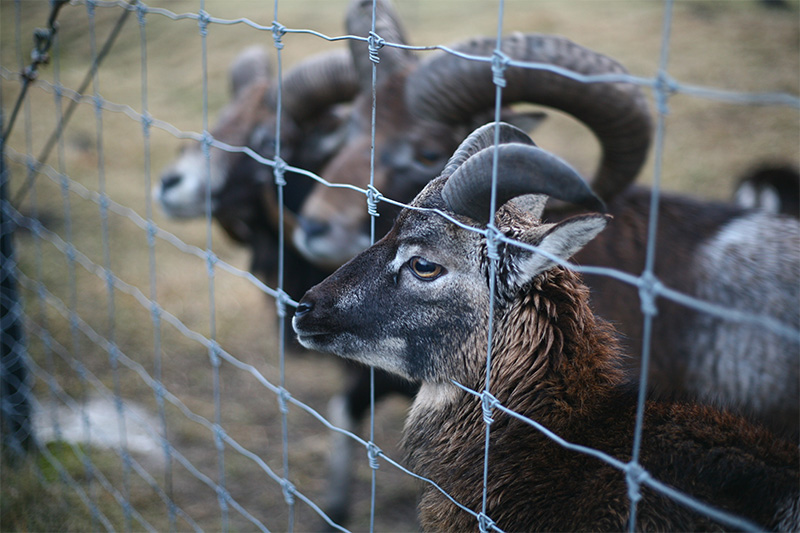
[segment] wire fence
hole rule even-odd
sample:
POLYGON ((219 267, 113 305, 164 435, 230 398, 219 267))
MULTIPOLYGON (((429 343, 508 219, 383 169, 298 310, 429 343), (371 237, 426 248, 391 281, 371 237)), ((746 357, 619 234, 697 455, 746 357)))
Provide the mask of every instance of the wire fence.
MULTIPOLYGON (((337 188, 312 172, 283 163, 278 120, 276 159, 264 158, 249 147, 229 145, 210 136, 209 120, 219 98, 208 84, 219 65, 209 59, 211 32, 219 27, 247 28, 275 46, 280 77, 283 57, 291 52, 295 37, 312 38, 316 49, 353 38, 365 41, 376 60, 385 46, 421 51, 437 50, 492 64, 496 84, 502 87, 504 70, 510 66, 550 70, 585 83, 624 81, 652 90, 658 114, 653 167, 653 212, 657 211, 671 99, 677 96, 778 109, 797 123, 800 98, 785 91, 729 91, 673 79, 668 68, 674 5, 664 1, 657 69, 655 76, 583 76, 547 65, 513 61, 498 51, 491 57, 470 57, 441 45, 411 46, 378 40, 379 36, 330 36, 315 30, 281 25, 281 4, 275 0, 272 24, 213 16, 202 0, 196 12, 180 13, 141 2, 75 0, 33 10, 34 24, 48 23, 46 30, 37 30, 31 62, 22 29, 28 24, 24 2, 3 2, 4 19, 14 19, 13 43, 5 30, 2 48, 15 51, 14 65, 5 52, 0 67, 2 110, 2 244, 3 443, 14 458, 34 450, 32 493, 69 494, 71 503, 40 519, 60 524, 84 514, 83 528, 169 530, 235 529, 290 530, 317 527, 346 528, 326 515, 319 499, 327 430, 344 435, 364 449, 367 460, 369 516, 365 528, 398 527, 389 509, 399 497, 380 479, 419 479, 387 451, 397 434, 376 427, 374 405, 368 439, 334 424, 321 413, 328 397, 339 390, 335 379, 323 384, 328 362, 307 354, 294 361, 285 333, 286 309, 297 305, 286 293, 282 238, 276 283, 270 285, 241 266, 241 253, 222 238, 211 217, 211 184, 206 192, 206 222, 201 231, 161 220, 151 198, 152 170, 173 154, 163 155, 162 145, 185 139, 201 142, 208 166, 212 149, 244 154, 276 170, 276 180, 306 178, 337 188), (154 61, 175 64, 152 44, 157 31, 168 33, 182 23, 195 24, 202 84, 199 89, 201 133, 178 124, 162 101, 177 94, 162 92, 164 80, 150 79, 154 61), (133 82, 103 75, 111 62, 137 58, 140 103, 113 101, 105 95, 133 82), (279 325, 264 335, 265 324, 275 317, 279 325), (275 303, 274 310, 262 305, 264 293, 275 303), (113 57, 114 46, 128 50, 128 55, 113 57), (82 45, 74 51, 63 45, 61 39, 82 45), (153 99, 164 116, 151 115, 153 99), (129 126, 141 128, 136 141, 129 126), (139 170, 132 175, 120 161, 139 170), (86 17, 76 24, 77 10, 86 17)), ((641 276, 595 267, 574 267, 580 271, 611 276, 640 289, 646 332, 655 318, 657 298, 668 299, 724 319, 754 324, 797 342, 797 325, 736 311, 694 298, 659 283, 653 273, 655 226, 650 227, 648 263, 641 276)), ((636 448, 627 463, 595 450, 573 445, 492 400, 488 381, 485 391, 471 391, 484 406, 517 416, 576 453, 588 453, 625 472, 634 517, 640 486, 646 485, 731 527, 754 531, 755 525, 712 508, 666 486, 640 468, 636 448)), ((482 531, 500 530, 485 513, 463 507, 482 531)), ((402 203, 376 194, 372 182, 369 188, 347 186, 372 202, 402 203)), ((414 508, 414 483, 398 484, 407 493, 402 513, 414 508)), ((495 9, 498 36, 503 35, 504 2, 495 9)), ((646 376, 649 344, 645 337, 643 372, 646 376)), ((642 423, 641 408, 636 422, 638 442, 642 423)))

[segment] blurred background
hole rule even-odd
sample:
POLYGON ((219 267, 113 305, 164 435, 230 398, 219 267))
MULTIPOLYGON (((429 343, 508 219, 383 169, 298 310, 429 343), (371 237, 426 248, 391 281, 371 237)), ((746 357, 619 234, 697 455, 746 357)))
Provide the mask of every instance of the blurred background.
MULTIPOLYGON (((53 459, 39 458, 33 467, 3 464, 0 481, 1 530, 93 530, 103 526, 91 508, 95 505, 115 529, 143 529, 140 521, 127 522, 125 500, 154 529, 254 530, 257 524, 234 508, 222 513, 217 492, 202 477, 221 482, 237 503, 268 530, 317 530, 323 521, 308 505, 297 500, 292 518, 280 487, 257 462, 229 446, 217 447, 214 432, 168 401, 162 409, 149 376, 155 376, 191 412, 221 424, 225 433, 280 475, 284 472, 284 435, 278 398, 262 381, 279 384, 283 365, 286 388, 293 397, 323 414, 328 400, 344 385, 343 369, 333 357, 301 352, 290 345, 281 359, 275 302, 247 277, 215 267, 211 277, 205 257, 159 238, 150 246, 147 232, 125 209, 178 237, 187 247, 210 248, 221 261, 246 272, 250 257, 212 222, 168 220, 149 200, 153 184, 184 143, 174 132, 151 127, 147 143, 141 121, 124 112, 95 108, 90 99, 79 105, 46 164, 56 172, 38 174, 30 189, 25 183, 28 157, 38 157, 57 124, 56 98, 45 84, 32 85, 7 142, 10 198, 14 209, 42 225, 16 229, 15 238, 37 433, 53 459), (154 299, 189 330, 213 341, 243 364, 213 364, 207 345, 164 321, 156 328, 151 310, 135 292, 154 299), (118 441, 103 442, 102 428, 115 440, 120 433, 114 394, 139 415, 125 417, 126 446, 137 466, 131 470, 118 441), (196 469, 195 473, 165 456, 159 439, 136 426, 155 427, 196 469), (99 268, 93 273, 69 260, 68 247, 52 244, 62 238, 99 268), (164 493, 191 519, 172 522, 164 493), (106 214, 94 194, 102 190, 120 208, 106 214), (131 290, 109 289, 104 266, 131 290), (93 438, 87 445, 83 413, 92 412, 93 438), (63 188, 59 172, 73 181, 72 193, 63 188), (69 317, 78 315, 87 327, 78 328, 69 317)), ((208 25, 205 67, 198 20, 149 13, 142 22, 132 12, 87 93, 150 115, 180 131, 201 133, 229 98, 228 67, 240 49, 259 42, 276 54, 269 29, 275 16, 273 2, 249 0, 149 1, 146 5, 179 14, 205 12, 230 22, 245 17, 267 30, 241 23, 208 25)), ((771 8, 764 1, 675 1, 667 61, 668 75, 684 85, 734 92, 800 94, 800 22, 798 1, 771 8)), ((666 102, 662 188, 708 198, 729 201, 738 177, 761 163, 800 165, 800 114, 793 107, 737 104, 678 92, 666 102)), ((635 76, 653 79, 658 73, 665 17, 664 2, 619 0, 506 0, 502 30, 559 34, 618 59, 635 76)), ((113 3, 97 3, 91 21, 84 1, 66 5, 58 16, 58 39, 49 63, 39 68, 39 80, 76 90, 91 66, 93 47, 100 48, 124 10, 113 3)), ((496 34, 499 2, 484 0, 394 0, 412 45, 449 44, 471 36, 496 34)), ((30 62, 34 29, 46 26, 50 2, 1 0, 0 11, 0 83, 4 129, 22 87, 17 73, 30 62)), ((309 413, 290 405, 287 415, 288 477, 299 491, 322 506, 329 449, 327 428, 309 413)), ((384 462, 377 473, 376 531, 416 530, 417 482, 384 462)), ((592 135, 570 119, 550 111, 551 118, 535 133, 534 140, 590 175, 599 151, 592 135)), ((278 3, 277 20, 288 28, 313 30, 329 36, 343 35, 344 0, 295 0, 278 3)), ((388 456, 401 460, 396 448, 408 403, 400 398, 378 404, 375 441, 388 456)), ((371 474, 365 450, 358 450, 352 530, 369 529, 371 474)), ((284 34, 282 59, 284 69, 312 54, 347 45, 308 34, 284 34)), ((638 181, 652 183, 653 154, 638 181)))

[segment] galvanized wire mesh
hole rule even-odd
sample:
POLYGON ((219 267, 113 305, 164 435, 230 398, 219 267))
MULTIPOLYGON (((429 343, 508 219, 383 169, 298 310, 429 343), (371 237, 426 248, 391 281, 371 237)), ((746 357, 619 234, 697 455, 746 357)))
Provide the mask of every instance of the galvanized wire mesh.
MULTIPOLYGON (((333 528, 344 528, 327 517, 312 494, 321 492, 292 461, 292 411, 306 413, 313 422, 310 440, 329 430, 344 434, 363 448, 370 468, 369 529, 376 529, 376 516, 384 512, 378 499, 381 462, 392 466, 405 475, 418 478, 377 446, 374 412, 367 439, 331 424, 301 386, 293 387, 287 366, 286 307, 296 305, 285 293, 282 254, 274 287, 221 257, 211 209, 211 184, 206 192, 207 214, 204 230, 191 244, 163 226, 150 199, 155 133, 202 142, 207 165, 211 148, 243 153, 276 170, 276 181, 304 176, 329 186, 348 188, 365 195, 365 208, 374 214, 376 201, 399 203, 380 195, 371 181, 367 189, 330 183, 309 171, 287 165, 280 159, 280 126, 276 132, 276 159, 266 159, 248 147, 224 144, 208 134, 211 109, 208 32, 220 26, 245 26, 275 44, 279 79, 289 36, 315 37, 322 46, 351 38, 369 42, 375 79, 381 47, 398 46, 369 36, 330 36, 311 28, 289 28, 280 23, 279 1, 275 1, 272 24, 259 24, 247 18, 215 18, 202 0, 194 12, 181 13, 139 2, 71 1, 67 13, 85 10, 89 49, 80 63, 58 44, 58 33, 51 32, 47 47, 39 46, 30 67, 21 30, 13 36, 16 64, 1 64, 3 108, 19 94, 32 91, 53 99, 55 123, 38 126, 32 97, 23 97, 3 124, 3 184, 2 236, 24 233, 26 264, 20 264, 12 250, 3 249, 3 389, 4 442, 12 432, 11 447, 34 447, 44 460, 34 464, 41 485, 60 487, 77 495, 93 526, 108 529, 295 529, 305 508, 333 528), (152 80, 148 68, 166 54, 148 46, 154 18, 174 24, 189 21, 197 26, 202 83, 200 112, 202 132, 187 131, 152 113, 151 102, 165 80, 152 80), (264 364, 261 356, 247 353, 219 328, 220 278, 237 280, 274 300, 279 325, 270 340, 276 363, 264 364), (106 28, 122 28, 129 14, 136 14, 136 36, 127 40, 139 49, 140 102, 115 102, 103 96, 115 80, 102 79, 104 59, 117 35, 106 28), (109 121, 140 127, 141 170, 138 185, 111 194, 109 164, 122 155, 118 142, 110 149, 109 121), (180 268, 160 262, 165 247, 204 267, 203 285, 190 295, 174 295, 159 282, 164 269, 180 268), (253 404, 236 413, 265 408, 264 398, 269 395, 277 433, 240 427, 225 398, 246 377, 253 404), (191 356, 183 364, 187 376, 200 367, 209 395, 203 399, 173 391, 164 382, 165 364, 175 380, 170 357, 199 348, 205 352, 205 361, 191 356), (81 128, 91 127, 93 166, 77 163, 68 142, 73 110, 86 111, 81 128), (134 249, 146 259, 132 272, 118 255, 125 246, 114 229, 122 224, 135 227, 145 242, 134 249), (73 89, 61 83, 62 55, 69 57, 70 68, 84 68, 86 82, 73 89), (158 451, 143 461, 132 441, 132 425, 141 428, 158 451), (96 397, 113 406, 113 422, 95 420, 90 406, 96 397), (72 412, 82 438, 67 439, 60 407, 72 412), (187 422, 202 428, 203 445, 185 446, 187 422), (52 43, 52 79, 35 78, 52 43), (247 470, 259 470, 259 485, 243 488, 236 485, 247 470), (152 349, 146 354, 129 352, 137 335, 147 336, 152 349), (283 501, 284 510, 277 519, 263 500, 283 501), (86 219, 97 235, 86 241, 77 234, 87 228, 86 219), (144 316, 147 326, 129 326, 131 316, 144 316), (156 416, 149 420, 138 407, 145 401, 156 416), (38 414, 39 435, 32 428, 31 409, 38 414), (57 206, 62 224, 50 219, 57 206), (141 200, 130 201, 131 190, 139 192, 141 200), (159 516, 154 516, 152 500, 158 500, 159 516), (176 307, 169 298, 181 299, 185 304, 176 307), (139 398, 145 388, 153 398, 139 398), (43 131, 51 140, 41 145, 43 131)), ((491 57, 468 57, 438 43, 402 47, 419 51, 436 49, 494 65, 498 92, 502 90, 504 67, 546 68, 583 82, 627 81, 652 90, 659 115, 652 182, 659 191, 669 102, 677 95, 752 106, 777 106, 797 116, 800 98, 781 90, 760 92, 722 90, 674 80, 668 68, 673 4, 664 2, 660 65, 653 76, 586 76, 547 66, 491 57)), ((753 323, 793 340, 798 338, 797 325, 731 310, 692 298, 658 283, 653 277, 652 248, 642 277, 589 266, 577 270, 608 275, 641 288, 647 331, 655 313, 655 298, 667 298, 729 320, 753 323)), ((590 453, 625 472, 634 511, 640 484, 658 490, 734 528, 753 529, 753 524, 720 512, 660 484, 637 465, 637 442, 629 464, 551 437, 579 453, 590 453)), ((489 379, 484 391, 472 391, 485 406, 519 417, 492 400, 489 379)), ((467 509, 481 530, 499 529, 485 513, 467 509)), ((23 2, 3 3, 4 16, 11 12, 22 28, 23 2)), ((497 39, 504 33, 503 1, 497 11, 497 39)), ((49 27, 52 31, 63 3, 54 3, 49 27)), ((646 363, 649 343, 645 334, 644 359, 646 363)), ((536 421, 524 420, 548 434, 536 421)), ((13 46, 6 34, 2 46, 13 46)), ((656 193, 651 209, 659 209, 656 193)), ((62 32, 68 27, 62 11, 62 32)))

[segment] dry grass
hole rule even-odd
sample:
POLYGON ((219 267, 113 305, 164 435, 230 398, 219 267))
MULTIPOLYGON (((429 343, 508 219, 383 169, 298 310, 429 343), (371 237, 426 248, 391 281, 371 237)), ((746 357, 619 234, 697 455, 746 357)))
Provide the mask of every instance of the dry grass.
MULTIPOLYGON (((120 279, 150 295, 191 329, 216 339, 225 350, 253 367, 274 384, 280 381, 280 363, 273 303, 248 282, 217 269, 213 278, 213 314, 206 262, 159 240, 154 248, 153 286, 146 233, 126 218, 113 213, 103 218, 97 204, 70 193, 67 206, 57 183, 40 175, 34 189, 16 209, 39 219, 45 228, 67 239, 99 266, 107 264, 120 279)), ((676 2, 668 70, 681 83, 737 91, 781 91, 800 94, 800 24, 796 13, 766 10, 754 2, 676 2)), ((800 125, 797 110, 775 107, 740 106, 678 94, 669 101, 664 152, 664 187, 705 197, 728 198, 737 174, 763 159, 799 163, 800 125)), ((142 125, 119 113, 102 112, 102 143, 98 143, 98 119, 91 105, 81 105, 67 129, 61 157, 56 153, 47 161, 93 192, 103 186, 112 200, 145 216, 149 186, 182 143, 167 132, 152 130, 149 169, 145 165, 142 125)), ((635 74, 650 77, 658 71, 663 10, 659 2, 507 0, 503 30, 559 33, 619 59, 635 74)), ((22 272, 63 301, 100 334, 114 341, 122 352, 153 375, 156 371, 156 338, 150 312, 129 295, 115 290, 110 298, 104 280, 69 263, 62 251, 28 231, 19 231, 16 240, 22 272)), ((185 131, 203 130, 201 42, 196 21, 147 16, 147 103, 150 114, 185 131)), ((281 419, 276 398, 252 376, 223 361, 219 369, 221 420, 227 434, 264 459, 273 470, 282 473, 281 419)), ((87 510, 56 477, 5 466, 2 479, 2 530, 95 529, 87 510)), ((123 366, 115 373, 107 351, 82 335, 73 336, 68 319, 39 300, 31 287, 22 290, 29 319, 45 328, 56 343, 124 398, 157 413, 155 394, 139 375, 123 366)), ((442 0, 434 2, 396 0, 413 44, 447 44, 474 34, 494 34, 498 2, 442 0)), ((214 375, 207 349, 165 323, 160 330, 161 373, 164 386, 195 412, 214 421, 214 375)), ((254 463, 227 447, 224 456, 226 486, 233 498, 272 530, 286 530, 289 518, 280 488, 254 463)), ((328 433, 320 423, 296 408, 289 409, 289 477, 301 492, 318 501, 323 492, 328 433)), ((133 15, 99 73, 99 92, 108 100, 142 110, 140 26, 133 15)), ((207 40, 209 121, 227 98, 226 67, 239 49, 254 42, 271 43, 271 35, 241 24, 210 27, 207 40)), ((330 357, 290 353, 286 360, 286 385, 292 396, 323 412, 329 397, 340 389, 343 379, 337 361, 330 357)), ((415 530, 415 483, 384 463, 378 473, 376 530, 415 530)), ((27 61, 33 28, 45 24, 48 3, 22 1, 19 25, 14 1, 1 0, 0 65, 18 71, 20 57, 27 61), (18 34, 23 51, 15 49, 18 34)), ((60 16, 59 77, 66 87, 77 88, 89 65, 91 50, 85 7, 67 5, 60 16)), ((165 412, 169 441, 210 479, 219 479, 219 463, 213 433, 168 405, 165 412)), ((38 154, 57 120, 52 95, 36 87, 7 144, 16 152, 38 154)), ((205 530, 222 528, 217 494, 173 461, 171 487, 173 499, 205 530)), ((593 138, 570 120, 556 116, 537 134, 536 141, 590 172, 598 154, 593 138)), ((343 0, 297 0, 280 4, 279 19, 286 27, 311 28, 331 36, 342 34, 343 0)), ((231 244, 213 225, 170 221, 155 211, 155 223, 201 249, 210 238, 216 256, 243 269, 247 267, 247 252, 231 244)), ((55 376, 66 394, 84 402, 94 391, 34 330, 30 330, 30 354, 41 368, 55 376)), ((267 26, 273 19, 272 2, 207 0, 204 7, 212 16, 229 19, 245 17, 267 26)), ((170 527, 163 502, 133 473, 128 488, 133 506, 158 530, 170 527)), ((376 442, 393 458, 406 404, 398 399, 379 406, 376 442)), ((335 45, 309 35, 285 35, 284 66, 335 45)), ((358 466, 353 529, 369 527, 369 468, 364 460, 358 466)), ((121 492, 125 488, 122 462, 113 453, 92 449, 89 456, 121 492)), ((124 516, 116 502, 94 483, 99 504, 117 528, 125 528, 124 516)), ((96 40, 102 44, 120 10, 98 7, 96 40)), ((304 503, 297 502, 295 529, 314 530, 321 521, 304 503)), ((9 111, 19 90, 18 82, 1 78, 3 111, 9 111)), ((165 469, 157 458, 136 457, 166 490, 165 469)), ((198 11, 198 1, 149 2, 178 13, 198 11)), ((61 452, 57 453, 77 479, 85 478, 80 462, 61 452)), ((11 191, 17 192, 24 178, 24 167, 11 163, 11 191)), ((253 525, 231 510, 229 528, 252 531, 253 525)), ((41 403, 52 397, 40 375, 34 387, 41 403)), ((53 80, 54 65, 43 67, 41 79, 53 80)), ((651 161, 640 179, 647 183, 653 174, 651 161)))

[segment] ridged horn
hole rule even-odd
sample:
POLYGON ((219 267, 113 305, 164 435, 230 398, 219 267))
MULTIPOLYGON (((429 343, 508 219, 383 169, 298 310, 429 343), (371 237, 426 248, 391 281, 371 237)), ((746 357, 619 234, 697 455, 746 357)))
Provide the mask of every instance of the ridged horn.
POLYGON ((239 96, 243 89, 258 80, 267 80, 271 79, 271 62, 268 51, 265 47, 258 45, 253 45, 241 51, 234 60, 229 70, 229 77, 231 85, 231 93, 234 99, 239 96))
MULTIPOLYGON (((592 188, 603 200, 608 200, 628 186, 635 178, 645 161, 651 138, 651 119, 645 97, 637 85, 630 83, 583 83, 550 71, 508 67, 504 73, 506 85, 502 92, 504 105, 522 101, 551 107, 568 113, 586 125, 597 136, 602 148, 602 162, 592 181, 592 188)), ((465 123, 473 114, 493 108, 495 97, 492 69, 489 63, 472 61, 450 54, 442 53, 432 56, 421 64, 408 78, 406 96, 408 108, 416 115, 450 124, 465 123)), ((627 70, 615 60, 579 45, 563 37, 537 34, 514 34, 502 40, 501 51, 513 60, 542 63, 568 70, 582 75, 627 74, 627 70)), ((492 38, 477 38, 452 47, 460 52, 477 56, 490 57, 494 51, 497 41, 492 38)))
MULTIPOLYGON (((397 13, 392 3, 387 0, 377 0, 375 8, 375 33, 387 43, 407 44, 408 40, 397 13)), ((352 0, 346 14, 346 30, 348 34, 367 38, 372 30, 373 0, 352 0)), ((386 76, 394 72, 405 69, 411 64, 416 62, 416 56, 410 51, 394 47, 384 46, 379 51, 379 65, 377 71, 379 81, 386 76)), ((353 60, 362 91, 368 91, 372 84, 372 62, 369 56, 367 43, 357 40, 350 40, 349 44, 353 60)))
MULTIPOLYGON (((582 206, 592 211, 605 211, 605 205, 591 190, 578 173, 569 165, 558 157, 531 144, 511 143, 497 146, 498 167, 497 172, 496 207, 500 207, 510 200, 519 196, 531 194, 544 195, 582 206)), ((475 153, 453 172, 443 187, 442 197, 449 209, 454 213, 462 215, 482 224, 489 222, 491 197, 493 156, 495 148, 490 146, 475 153)))
MULTIPOLYGON (((315 55, 297 64, 287 71, 282 80, 282 106, 296 122, 304 122, 318 115, 323 111, 335 104, 352 101, 358 93, 359 87, 351 56, 345 49, 315 55)), ((274 84, 269 97, 270 103, 275 107, 277 96, 277 84, 274 84)))
POLYGON ((495 145, 495 131, 498 130, 498 144, 517 143, 536 146, 528 134, 516 127, 504 122, 486 124, 477 128, 465 138, 448 161, 441 175, 449 176, 470 157, 483 149, 495 145))

